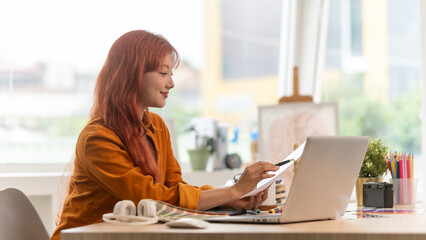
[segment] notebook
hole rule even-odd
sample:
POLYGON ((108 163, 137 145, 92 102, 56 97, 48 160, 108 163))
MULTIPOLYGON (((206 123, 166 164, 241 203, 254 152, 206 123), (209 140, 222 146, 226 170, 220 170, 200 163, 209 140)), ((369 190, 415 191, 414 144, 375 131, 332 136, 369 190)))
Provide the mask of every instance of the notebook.
POLYGON ((309 221, 333 219, 343 216, 349 201, 369 143, 369 137, 363 136, 312 136, 307 138, 300 161, 294 176, 290 191, 288 193, 285 205, 283 207, 282 213, 254 215, 248 214, 236 216, 229 216, 210 218, 204 219, 213 222, 241 222, 264 223, 285 223, 309 221))

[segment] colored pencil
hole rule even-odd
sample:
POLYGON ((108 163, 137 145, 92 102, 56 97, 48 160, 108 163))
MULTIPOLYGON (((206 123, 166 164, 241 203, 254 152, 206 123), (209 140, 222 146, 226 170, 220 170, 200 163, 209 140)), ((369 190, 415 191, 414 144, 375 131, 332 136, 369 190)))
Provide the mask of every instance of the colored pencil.
POLYGON ((394 158, 391 154, 391 162, 393 173, 393 178, 396 178, 397 174, 396 176, 396 170, 395 165, 394 158))
POLYGON ((396 158, 395 161, 396 161, 395 164, 396 170, 396 174, 397 178, 400 178, 400 169, 399 160, 398 156, 394 157, 396 158))
POLYGON ((383 154, 383 156, 385 159, 386 163, 392 177, 392 172, 389 160, 385 154, 383 154))

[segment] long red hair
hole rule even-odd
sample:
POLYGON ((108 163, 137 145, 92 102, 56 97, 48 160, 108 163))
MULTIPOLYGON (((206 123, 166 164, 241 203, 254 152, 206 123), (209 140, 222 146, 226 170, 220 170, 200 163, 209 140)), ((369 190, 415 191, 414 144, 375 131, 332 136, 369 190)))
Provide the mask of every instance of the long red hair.
POLYGON ((103 67, 98 76, 94 94, 94 103, 91 112, 91 118, 102 118, 106 126, 117 134, 127 148, 128 153, 135 163, 144 173, 152 176, 156 183, 159 179, 159 173, 152 147, 148 142, 146 135, 147 129, 143 122, 143 117, 149 118, 149 111, 142 112, 141 105, 142 101, 143 77, 144 73, 157 70, 167 55, 171 53, 175 68, 179 62, 179 55, 173 46, 164 38, 160 35, 141 30, 134 30, 126 33, 116 40, 112 46, 103 67))

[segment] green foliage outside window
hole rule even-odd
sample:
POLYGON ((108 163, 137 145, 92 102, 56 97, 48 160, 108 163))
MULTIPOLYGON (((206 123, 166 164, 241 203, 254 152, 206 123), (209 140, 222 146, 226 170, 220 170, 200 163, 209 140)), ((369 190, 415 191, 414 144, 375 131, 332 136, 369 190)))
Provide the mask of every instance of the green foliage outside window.
POLYGON ((420 86, 413 86, 406 91, 390 98, 385 102, 367 98, 364 92, 362 84, 362 76, 358 76, 347 77, 342 80, 336 82, 324 81, 323 86, 323 101, 334 101, 338 103, 340 135, 365 136, 370 136, 372 139, 379 138, 383 140, 391 151, 401 151, 419 154, 421 146, 421 127, 419 115, 420 107, 420 86))

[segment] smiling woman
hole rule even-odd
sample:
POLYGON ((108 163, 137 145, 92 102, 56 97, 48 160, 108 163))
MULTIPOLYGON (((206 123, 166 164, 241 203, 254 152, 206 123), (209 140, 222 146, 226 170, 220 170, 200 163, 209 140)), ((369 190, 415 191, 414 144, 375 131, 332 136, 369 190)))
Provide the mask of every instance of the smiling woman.
POLYGON ((151 161, 153 151, 156 155, 159 150, 152 147, 145 136, 150 126, 149 107, 164 107, 165 101, 161 91, 166 91, 174 86, 171 77, 163 76, 159 71, 164 68, 164 64, 168 64, 170 72, 172 66, 177 66, 179 61, 179 55, 173 46, 162 36, 139 30, 135 30, 125 34, 115 41, 110 50, 104 65, 98 76, 94 96, 94 102, 91 113, 91 120, 102 119, 103 125, 115 132, 122 141, 127 150, 137 165, 145 172, 153 176, 156 181, 158 180, 158 170, 155 165, 155 161, 151 161))

